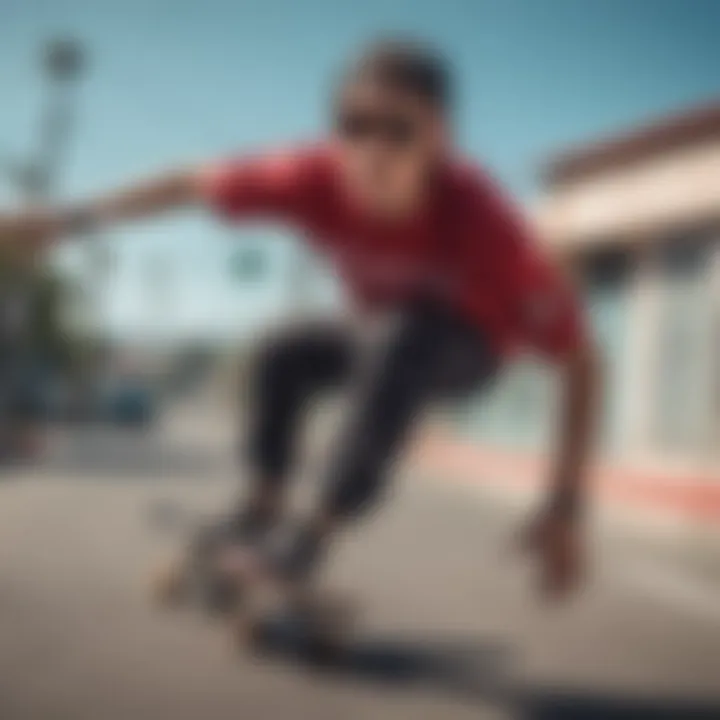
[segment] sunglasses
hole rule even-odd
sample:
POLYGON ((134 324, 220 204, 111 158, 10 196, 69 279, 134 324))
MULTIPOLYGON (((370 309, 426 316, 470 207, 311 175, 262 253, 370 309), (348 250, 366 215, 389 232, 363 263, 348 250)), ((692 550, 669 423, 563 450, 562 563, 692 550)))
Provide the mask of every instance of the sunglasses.
POLYGON ((396 147, 401 147, 409 145, 416 139, 418 132, 417 122, 410 117, 398 114, 353 110, 348 110, 339 112, 335 121, 336 131, 340 137, 351 142, 360 142, 375 139, 396 147))

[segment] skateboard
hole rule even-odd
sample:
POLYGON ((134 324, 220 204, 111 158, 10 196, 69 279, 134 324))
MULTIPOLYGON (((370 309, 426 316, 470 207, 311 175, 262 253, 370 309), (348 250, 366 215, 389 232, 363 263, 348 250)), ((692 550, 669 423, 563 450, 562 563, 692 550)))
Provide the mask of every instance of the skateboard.
POLYGON ((211 548, 196 540, 189 549, 161 567, 153 579, 153 597, 161 607, 194 606, 214 615, 220 615, 229 625, 232 639, 236 649, 264 655, 284 655, 317 663, 329 664, 340 661, 345 654, 353 635, 356 613, 355 605, 348 596, 322 588, 310 583, 301 587, 288 582, 267 566, 253 549, 220 542, 211 548))
POLYGON ((285 582, 269 570, 244 581, 242 601, 237 603, 230 617, 233 637, 237 648, 265 655, 282 654, 317 663, 327 664, 339 662, 346 655, 354 635, 357 608, 349 596, 310 584, 301 587, 285 582))
POLYGON ((232 546, 231 540, 215 527, 196 529, 189 545, 161 565, 153 576, 152 589, 153 598, 158 605, 165 607, 195 606, 212 614, 227 614, 235 609, 239 603, 245 580, 251 577, 250 568, 228 567, 223 556, 232 546))

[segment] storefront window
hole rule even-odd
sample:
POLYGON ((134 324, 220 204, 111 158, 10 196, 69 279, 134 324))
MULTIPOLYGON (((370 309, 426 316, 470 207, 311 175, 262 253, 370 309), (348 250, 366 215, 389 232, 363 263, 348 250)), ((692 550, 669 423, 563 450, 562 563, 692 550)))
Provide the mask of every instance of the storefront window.
POLYGON ((626 345, 628 326, 628 305, 634 276, 633 269, 636 265, 634 256, 626 250, 604 252, 587 258, 581 270, 589 315, 602 355, 604 374, 604 395, 602 403, 602 416, 600 422, 600 442, 604 454, 612 454, 621 450, 623 439, 621 417, 623 395, 630 390, 624 386, 627 368, 626 345))
POLYGON ((711 276, 713 243, 689 238, 679 238, 661 249, 658 260, 660 267, 660 305, 654 400, 654 441, 660 450, 696 452, 707 443, 712 421, 711 377, 712 369, 713 308, 711 276))

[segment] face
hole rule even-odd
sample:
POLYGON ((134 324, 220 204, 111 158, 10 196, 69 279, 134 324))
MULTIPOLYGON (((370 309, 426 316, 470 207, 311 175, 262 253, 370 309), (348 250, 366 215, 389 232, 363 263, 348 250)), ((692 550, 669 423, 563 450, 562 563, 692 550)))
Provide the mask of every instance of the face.
POLYGON ((382 217, 391 217, 413 212, 423 201, 427 181, 433 166, 442 153, 446 143, 446 128, 440 113, 423 100, 382 87, 369 81, 353 84, 346 88, 341 97, 336 111, 334 132, 346 185, 353 197, 367 212, 382 217))

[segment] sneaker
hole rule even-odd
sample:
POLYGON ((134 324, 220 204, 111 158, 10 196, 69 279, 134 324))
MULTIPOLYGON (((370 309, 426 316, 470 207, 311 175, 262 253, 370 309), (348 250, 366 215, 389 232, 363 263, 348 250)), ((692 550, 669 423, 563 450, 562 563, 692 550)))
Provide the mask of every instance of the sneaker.
POLYGON ((299 526, 288 528, 271 536, 261 549, 262 554, 268 567, 287 581, 294 583, 304 583, 311 580, 319 565, 324 554, 325 544, 322 537, 308 525, 304 524, 299 526))

